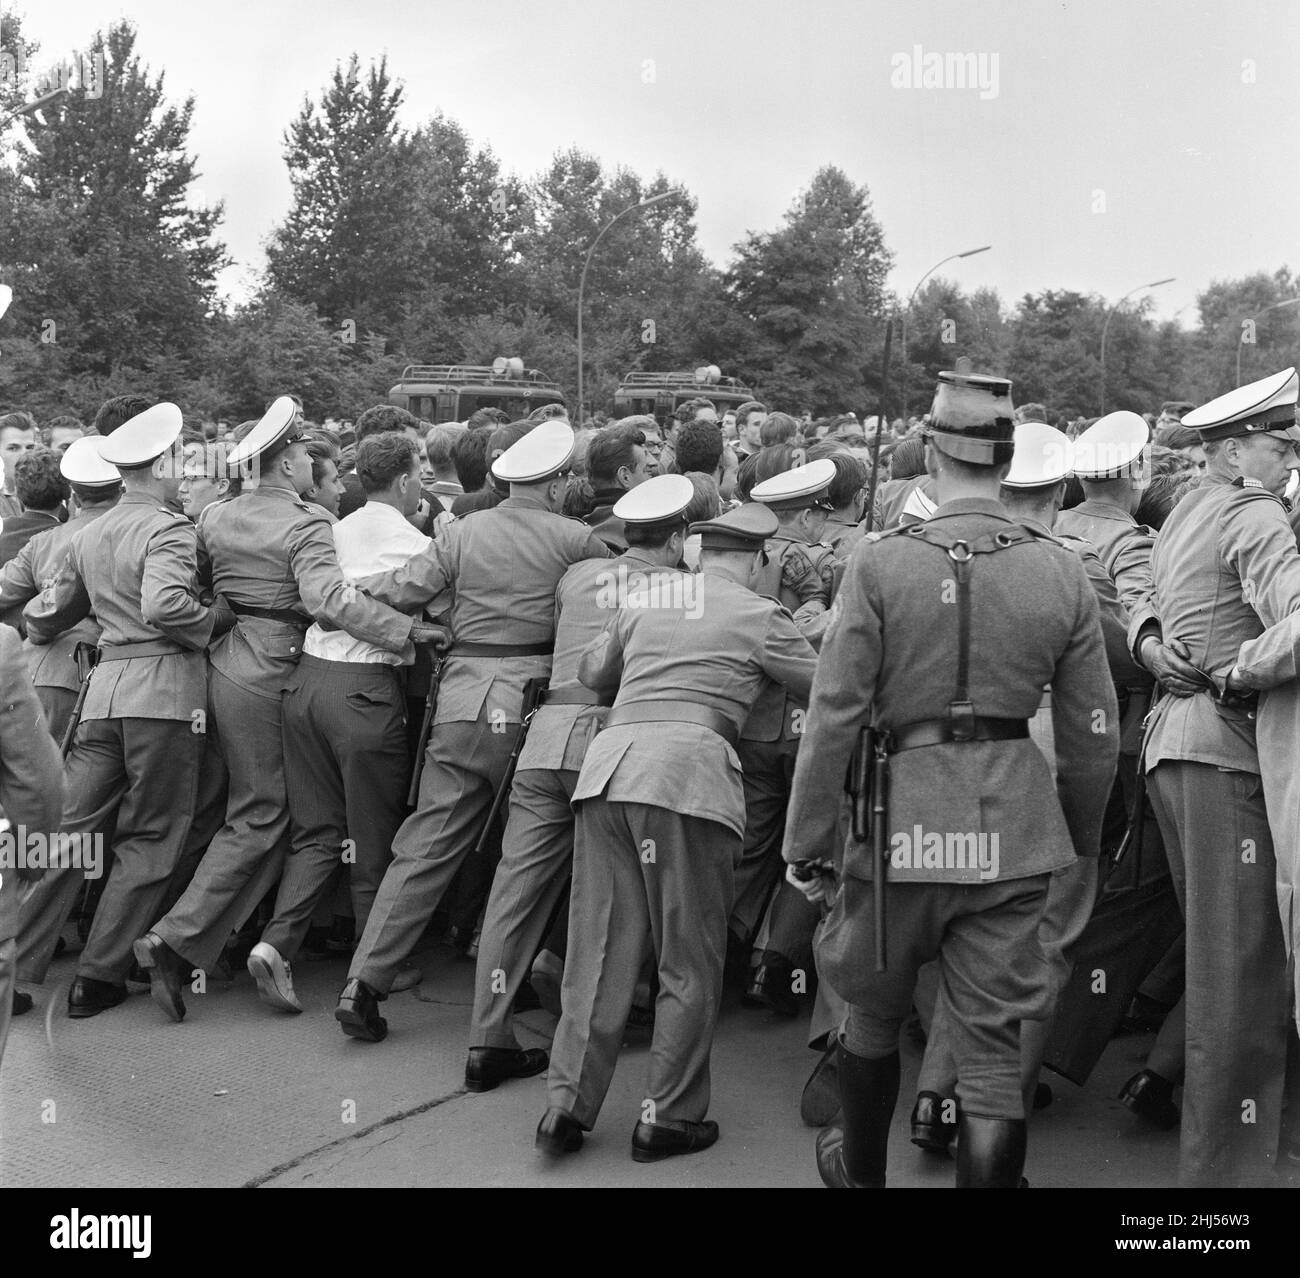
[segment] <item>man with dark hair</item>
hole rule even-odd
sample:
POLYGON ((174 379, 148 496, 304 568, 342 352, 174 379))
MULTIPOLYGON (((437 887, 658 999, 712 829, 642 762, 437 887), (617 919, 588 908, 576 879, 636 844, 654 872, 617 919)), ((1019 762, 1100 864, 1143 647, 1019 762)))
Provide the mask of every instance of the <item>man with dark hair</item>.
POLYGON ((701 419, 696 419, 683 424, 678 431, 676 447, 675 465, 678 473, 696 471, 706 474, 718 472, 725 444, 721 428, 714 422, 701 419))
POLYGON ((555 589, 570 565, 590 557, 609 557, 604 545, 582 525, 558 515, 573 451, 573 430, 564 422, 552 421, 537 426, 494 462, 494 474, 510 486, 510 496, 495 507, 454 522, 425 550, 394 570, 359 580, 355 585, 401 608, 423 607, 445 593, 451 597, 450 627, 457 641, 443 673, 415 810, 395 836, 392 857, 357 948, 335 1014, 347 1035, 379 1042, 388 1030, 377 1004, 386 998, 399 965, 410 955, 457 871, 473 850, 505 772, 522 717, 527 683, 549 676, 554 645, 555 589))
POLYGON ((888 765, 888 789, 869 798, 880 824, 867 837, 858 829, 844 848, 840 884, 818 942, 818 970, 850 1005, 837 1047, 843 1122, 817 1138, 817 1164, 824 1183, 833 1187, 884 1187, 889 1133, 900 1080, 899 1038, 922 963, 939 960, 941 1004, 952 1020, 960 1113, 957 1187, 1018 1187, 1025 1158, 1026 1126, 1020 1075, 1020 1023, 1043 1007, 1048 988, 1037 934, 1051 874, 1098 852, 1101 821, 1118 746, 1117 713, 1094 596, 1079 558, 1043 534, 1009 519, 996 498, 1014 453, 1009 382, 1005 380, 944 372, 934 403, 929 450, 940 501, 934 518, 885 537, 852 557, 824 639, 795 773, 784 844, 788 880, 816 902, 829 896, 847 761, 856 748, 888 765), (1027 726, 1050 683, 1058 776, 1055 781, 1027 726), (871 891, 886 893, 888 935, 877 936, 871 891), (883 947, 887 969, 877 972, 876 946, 883 947))
MULTIPOLYGON (((380 433, 395 431, 402 433, 418 443, 421 439, 421 422, 414 414, 398 406, 384 403, 373 406, 362 413, 355 423, 355 441, 358 446, 369 436, 380 433)), ((447 509, 432 493, 424 491, 417 511, 411 517, 412 525, 426 535, 432 535, 437 517, 447 509)), ((343 476, 342 481, 344 489, 334 513, 340 518, 345 517, 365 503, 365 493, 355 472, 343 476)))
POLYGON ((496 480, 491 471, 492 464, 513 445, 534 429, 537 424, 529 418, 516 422, 499 424, 488 434, 484 453, 485 481, 478 491, 467 491, 464 496, 456 499, 452 506, 453 514, 458 518, 474 511, 492 508, 501 503, 508 495, 508 486, 496 480))
MULTIPOLYGON (((122 490, 121 478, 116 468, 101 460, 94 438, 86 438, 71 445, 60 461, 61 471, 76 498, 76 513, 65 522, 33 537, 0 572, 0 615, 13 608, 12 622, 21 622, 15 611, 34 599, 60 572, 75 535, 118 503, 122 490)), ((26 644, 32 679, 52 737, 61 742, 79 689, 79 674, 74 655, 77 643, 99 644, 100 628, 91 616, 45 645, 26 644)))
POLYGON ((588 477, 595 506, 583 519, 615 553, 621 553, 627 549, 621 521, 613 515, 613 508, 623 495, 651 477, 649 455, 645 447, 646 437, 643 431, 625 420, 601 430, 592 441, 587 454, 588 477))
POLYGON ((836 447, 819 444, 808 451, 809 462, 825 457, 835 466, 836 474, 828 489, 828 500, 833 508, 828 516, 820 540, 832 549, 837 560, 843 564, 865 535, 863 520, 869 469, 864 461, 836 447))
POLYGON ((338 469, 340 451, 335 441, 322 431, 311 431, 304 443, 312 464, 312 485, 302 495, 304 500, 320 506, 335 519, 339 518, 341 498, 346 490, 344 481, 339 478, 338 469))
POLYGON ((501 409, 493 407, 485 407, 477 410, 469 416, 465 423, 466 428, 471 431, 486 427, 489 433, 498 426, 509 422, 509 415, 501 409))
POLYGON ((179 491, 183 513, 195 522, 206 507, 215 502, 238 496, 242 489, 242 477, 231 470, 225 458, 233 445, 223 442, 192 444, 185 447, 183 476, 179 491))
POLYGON ((258 486, 234 501, 210 504, 198 521, 201 582, 228 599, 239 620, 233 632, 214 644, 209 654, 207 729, 230 774, 224 826, 211 842, 183 896, 135 945, 136 958, 149 974, 155 1000, 174 1021, 185 1016, 181 987, 192 969, 211 970, 232 930, 238 929, 280 875, 289 835, 281 696, 298 663, 305 633, 315 616, 389 651, 401 654, 425 632, 412 619, 358 593, 343 581, 326 513, 301 499, 313 478, 294 400, 282 395, 229 455, 228 463, 257 470, 258 486))
POLYGON ((791 443, 799 433, 799 423, 791 416, 782 412, 774 412, 767 415, 760 429, 760 442, 763 447, 791 443))
MULTIPOLYGON (((306 937, 315 908, 344 867, 339 850, 351 846, 350 883, 356 930, 363 931, 404 814, 409 763, 404 723, 401 669, 410 658, 345 633, 313 625, 305 635, 302 659, 289 681, 283 704, 285 776, 290 817, 291 850, 279 888, 273 918, 249 956, 248 966, 264 1002, 283 1010, 302 1011, 292 984, 291 965, 306 937)), ((358 449, 355 468, 368 501, 331 528, 341 573, 348 582, 399 566, 430 543, 406 521, 419 501, 420 479, 416 447, 404 433, 367 434, 358 449)))
MULTIPOLYGON (((482 491, 488 486, 488 465, 487 456, 494 425, 482 425, 469 428, 453 443, 451 453, 458 480, 463 490, 462 496, 469 497, 482 491)), ((452 502, 452 513, 458 516, 463 512, 457 504, 462 499, 458 497, 452 502)), ((485 412, 498 410, 479 410, 485 412)))
POLYGON ((85 435, 85 427, 79 419, 70 415, 60 415, 52 419, 43 426, 40 432, 42 444, 61 454, 74 442, 85 435))
POLYGON ((561 420, 568 421, 569 417, 567 409, 563 404, 553 403, 538 407, 529 414, 528 420, 534 424, 550 420, 561 420))
POLYGON ((103 403, 97 412, 90 433, 102 436, 109 436, 124 423, 147 410, 154 401, 138 395, 129 394, 110 398, 103 403))
POLYGON ((15 493, 15 467, 23 454, 37 448, 38 436, 35 419, 28 413, 19 411, 0 415, 0 462, 3 466, 3 487, 0 491, 0 522, 22 514, 22 505, 15 493))
POLYGON ((761 428, 767 415, 766 407, 755 400, 744 403, 736 410, 737 428, 737 452, 741 462, 748 456, 758 451, 761 446, 761 428))
POLYGON ((427 489, 440 499, 451 500, 464 494, 465 489, 461 483, 454 462, 454 450, 457 443, 467 432, 465 427, 449 424, 430 426, 425 433, 426 456, 430 474, 427 489))
POLYGON ((64 503, 69 495, 69 487, 60 470, 61 455, 44 447, 22 454, 15 465, 15 491, 23 512, 5 519, 0 536, 0 568, 12 560, 23 546, 35 536, 56 526, 66 518, 64 503))

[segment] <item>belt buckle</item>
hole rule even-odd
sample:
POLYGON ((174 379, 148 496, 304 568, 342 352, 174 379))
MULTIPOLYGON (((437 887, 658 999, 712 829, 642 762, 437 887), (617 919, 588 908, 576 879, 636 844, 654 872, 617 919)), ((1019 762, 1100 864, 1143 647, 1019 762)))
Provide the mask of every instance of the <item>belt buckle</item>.
POLYGON ((973 712, 973 705, 970 701, 950 702, 949 715, 953 741, 964 742, 972 741, 975 737, 975 718, 973 712))

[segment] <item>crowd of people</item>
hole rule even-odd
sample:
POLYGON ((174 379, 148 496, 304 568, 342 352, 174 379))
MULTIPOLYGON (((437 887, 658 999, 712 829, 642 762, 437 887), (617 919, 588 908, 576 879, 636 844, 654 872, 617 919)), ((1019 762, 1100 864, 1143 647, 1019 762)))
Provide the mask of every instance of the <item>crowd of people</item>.
POLYGON ((292 968, 304 955, 349 956, 335 1017, 343 1034, 377 1044, 389 1032, 381 1004, 421 981, 420 944, 441 938, 477 962, 464 1082, 473 1092, 547 1072, 537 1147, 554 1158, 575 1152, 596 1122, 625 1036, 653 1043, 631 1154, 643 1162, 708 1149, 711 1040, 724 991, 779 1017, 809 1016, 810 1074, 800 1105, 828 1186, 883 1186, 906 1027, 926 1042, 910 1128, 915 1145, 955 1164, 959 1186, 1021 1186, 1029 1118, 1053 1099, 1042 1066, 1082 1086, 1115 1034, 1159 1030, 1148 1060, 1120 1097, 1140 1121, 1180 1129, 1184 1184, 1267 1184, 1300 1160, 1300 1091, 1287 1107, 1295 1029, 1296 726, 1300 551, 1286 496, 1300 468, 1293 369, 1211 401, 1053 424, 1045 404, 1013 405, 1007 380, 944 372, 928 415, 892 424, 687 400, 670 416, 570 422, 559 405, 514 422, 496 408, 433 425, 390 403, 317 427, 289 394, 243 425, 188 425, 179 406, 128 395, 106 401, 92 423, 0 415, 0 802, 11 826, 0 896, 0 1049, 57 955, 80 944, 67 1015, 91 1019, 147 988, 165 1016, 183 1020, 205 975, 247 969, 263 1004, 301 1014, 292 968), (519 1045, 512 1017, 541 1005, 558 1017, 551 1052, 519 1045))

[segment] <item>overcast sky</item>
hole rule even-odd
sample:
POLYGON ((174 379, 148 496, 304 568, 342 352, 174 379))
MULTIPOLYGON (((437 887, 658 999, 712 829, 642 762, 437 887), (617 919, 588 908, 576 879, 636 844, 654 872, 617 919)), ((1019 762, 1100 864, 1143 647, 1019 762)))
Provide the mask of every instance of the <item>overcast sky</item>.
POLYGON ((1296 245, 1299 5, 1293 0, 757 0, 499 0, 455 5, 429 0, 220 0, 0 0, 0 8, 25 13, 25 31, 42 44, 38 67, 85 44, 90 33, 124 15, 136 22, 141 56, 165 75, 168 94, 197 97, 193 140, 205 195, 228 204, 223 234, 239 266, 225 282, 228 292, 263 261, 262 244, 291 198, 282 152, 282 133, 307 93, 318 95, 337 59, 388 57, 391 71, 406 82, 405 122, 412 126, 441 109, 521 176, 534 175, 557 149, 575 145, 648 176, 659 170, 697 196, 700 244, 719 265, 747 230, 773 230, 801 186, 827 161, 868 187, 896 262, 890 285, 905 297, 928 268, 946 255, 988 243, 994 250, 943 269, 966 288, 994 286, 1007 302, 1048 287, 1096 291, 1112 299, 1150 280, 1178 277, 1155 293, 1158 315, 1195 322, 1194 295, 1211 280, 1300 263, 1296 245), (977 54, 984 86, 903 87, 935 54, 977 54))

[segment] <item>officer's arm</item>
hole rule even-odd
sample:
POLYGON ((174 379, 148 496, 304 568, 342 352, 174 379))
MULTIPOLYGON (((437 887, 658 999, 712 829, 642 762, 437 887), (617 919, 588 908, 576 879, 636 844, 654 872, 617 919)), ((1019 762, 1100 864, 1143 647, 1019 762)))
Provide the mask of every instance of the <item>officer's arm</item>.
POLYGON ((861 730, 869 725, 881 658, 881 620, 877 602, 874 556, 855 554, 836 602, 812 683, 809 710, 797 758, 787 818, 783 854, 786 861, 824 858, 834 846, 848 764, 861 730))
POLYGON ((578 678, 586 686, 599 693, 608 694, 616 693, 621 682, 623 663, 623 645, 620 630, 620 613, 615 611, 602 632, 587 647, 580 658, 578 678))
POLYGON ((580 536, 578 551, 574 557, 574 562, 592 558, 617 558, 617 553, 609 546, 594 532, 587 532, 584 528, 579 530, 580 536))
POLYGON ((1126 537, 1115 558, 1114 569, 1114 580, 1120 600, 1127 614, 1131 617, 1142 611, 1154 597, 1155 591, 1151 563, 1154 541, 1147 533, 1126 537))
POLYGON ((1119 745, 1119 716, 1117 702, 1108 667, 1097 602, 1080 564, 1070 562, 1067 580, 1074 582, 1074 624, 1066 649, 1058 660, 1051 681, 1052 713, 1057 763, 1058 795, 1077 856, 1095 856, 1099 853, 1102 822, 1117 762, 1119 745))
POLYGON ((1263 691, 1294 679, 1300 672, 1300 613, 1295 613, 1270 627, 1258 637, 1243 644, 1240 649, 1236 668, 1232 671, 1231 687, 1263 691))
POLYGON ((1128 618, 1114 582, 1096 552, 1089 547, 1079 546, 1076 550, 1084 567, 1098 607, 1108 665, 1114 682, 1121 686, 1130 686, 1140 679, 1145 670, 1130 655, 1127 640, 1128 618))
POLYGON ((1231 502, 1225 511, 1219 532, 1219 550, 1222 557, 1236 572, 1242 584, 1242 598, 1256 613, 1265 627, 1272 626, 1300 608, 1300 554, 1283 506, 1271 495, 1246 490, 1241 497, 1231 502))
MULTIPOLYGON (((31 547, 33 543, 29 541, 18 554, 0 569, 0 617, 11 610, 16 610, 26 604, 38 594, 40 589, 31 560, 31 547)), ((15 614, 14 624, 20 619, 21 614, 15 614)))
POLYGON ((361 592, 346 582, 339 567, 331 525, 323 519, 314 519, 298 528, 289 545, 289 560, 304 607, 315 618, 327 620, 331 629, 341 629, 359 639, 393 652, 402 652, 409 640, 414 619, 361 592))
POLYGON ((359 578, 353 583, 356 589, 392 608, 405 612, 414 612, 427 606, 454 583, 452 544, 459 524, 452 524, 427 546, 395 569, 359 578))
POLYGON ((174 521, 153 533, 147 543, 141 582, 141 613, 144 620, 184 647, 200 650, 210 642, 225 610, 224 603, 206 607, 198 598, 196 588, 197 558, 197 537, 192 524, 178 516, 174 521))
MULTIPOLYGON (((53 833, 60 828, 64 791, 63 768, 32 685, 17 633, 10 628, 0 626, 0 805, 13 826, 25 826, 29 831, 53 833)), ((12 891, 7 870, 0 891, 12 891)))
POLYGON ((768 677, 786 687, 789 692, 799 700, 807 700, 810 694, 817 663, 817 653, 807 637, 783 608, 775 605, 770 612, 758 659, 768 677))
POLYGON ((78 571, 71 550, 54 582, 27 604, 23 616, 28 638, 35 644, 46 644, 90 615, 92 611, 91 601, 78 571))

